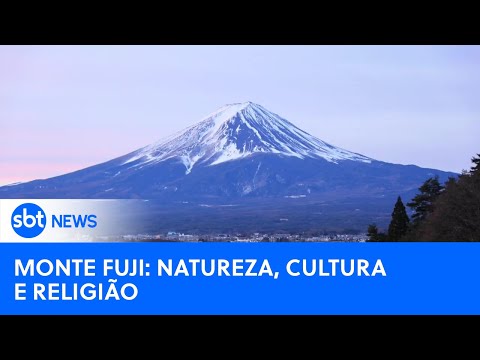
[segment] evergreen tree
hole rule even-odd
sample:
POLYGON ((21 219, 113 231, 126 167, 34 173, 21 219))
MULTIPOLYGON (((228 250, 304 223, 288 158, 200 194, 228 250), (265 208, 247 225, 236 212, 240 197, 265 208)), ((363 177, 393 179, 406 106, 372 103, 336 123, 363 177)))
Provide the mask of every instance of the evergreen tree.
POLYGON ((432 213, 428 217, 419 227, 415 241, 442 241, 455 242, 480 241, 480 154, 478 158, 472 158, 472 166, 471 170, 460 175, 456 181, 453 178, 445 183, 445 189, 435 202, 435 206, 432 213))
POLYGON ((376 224, 369 224, 367 232, 367 236, 369 237, 368 242, 387 242, 387 237, 385 233, 379 232, 379 230, 376 224))
POLYGON ((388 241, 398 241, 407 233, 409 225, 409 219, 404 205, 402 201, 400 195, 395 204, 394 209, 392 213, 392 218, 388 230, 388 241))
POLYGON ((378 226, 377 228, 376 224, 370 224, 368 227, 367 233, 368 239, 369 237, 368 241, 373 242, 377 242, 378 240, 378 226))
POLYGON ((407 203, 407 206, 411 208, 415 212, 412 216, 412 221, 413 225, 417 226, 425 219, 427 215, 433 211, 433 204, 435 200, 438 196, 445 188, 439 183, 438 175, 425 181, 419 189, 420 193, 413 198, 411 202, 407 203))
POLYGON ((480 154, 477 154, 477 156, 472 158, 471 160, 473 164, 471 167, 470 174, 473 175, 479 172, 480 170, 480 154))
POLYGON ((377 239, 378 242, 385 242, 389 241, 389 240, 386 234, 384 233, 379 233, 377 239))

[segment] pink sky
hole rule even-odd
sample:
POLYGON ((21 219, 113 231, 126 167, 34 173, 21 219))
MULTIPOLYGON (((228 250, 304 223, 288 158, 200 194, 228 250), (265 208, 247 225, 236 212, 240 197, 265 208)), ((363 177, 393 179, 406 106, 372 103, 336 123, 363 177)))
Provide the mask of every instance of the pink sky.
POLYGON ((248 101, 253 101, 284 117, 311 134, 334 145, 386 162, 409 164, 457 172, 470 167, 470 158, 480 151, 477 140, 480 129, 480 46, 0 46, 0 185, 55 176, 109 160, 140 148, 193 124, 224 104, 248 101))

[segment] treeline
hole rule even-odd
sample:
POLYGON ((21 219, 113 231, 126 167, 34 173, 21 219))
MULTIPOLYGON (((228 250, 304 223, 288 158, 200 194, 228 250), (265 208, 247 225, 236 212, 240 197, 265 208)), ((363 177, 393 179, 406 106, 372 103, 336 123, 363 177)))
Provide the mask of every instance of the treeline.
POLYGON ((464 172, 457 178, 449 178, 444 184, 440 184, 438 176, 428 179, 420 186, 418 194, 406 205, 413 211, 410 219, 407 213, 406 208, 399 196, 393 210, 390 224, 386 233, 379 231, 378 227, 374 224, 369 225, 367 232, 370 242, 393 242, 397 241, 416 242, 433 242, 437 241, 454 242, 469 242, 480 241, 480 153, 471 159, 473 164, 470 170, 464 172))

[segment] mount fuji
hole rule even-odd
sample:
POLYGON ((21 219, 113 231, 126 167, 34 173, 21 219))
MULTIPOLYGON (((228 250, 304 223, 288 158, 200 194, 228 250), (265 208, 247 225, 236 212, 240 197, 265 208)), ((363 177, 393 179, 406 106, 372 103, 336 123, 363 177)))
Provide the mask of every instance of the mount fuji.
POLYGON ((427 178, 437 175, 444 181, 459 174, 409 165, 390 164, 334 146, 302 130, 289 121, 257 104, 250 102, 225 105, 190 127, 157 142, 115 159, 71 173, 47 179, 0 187, 0 198, 100 198, 143 199, 155 202, 165 221, 164 229, 191 230, 207 229, 218 232, 226 227, 225 221, 231 221, 231 228, 259 230, 297 229, 303 227, 341 230, 363 228, 372 221, 384 226, 388 221, 395 199, 400 195, 405 202, 412 198, 419 187, 427 178))

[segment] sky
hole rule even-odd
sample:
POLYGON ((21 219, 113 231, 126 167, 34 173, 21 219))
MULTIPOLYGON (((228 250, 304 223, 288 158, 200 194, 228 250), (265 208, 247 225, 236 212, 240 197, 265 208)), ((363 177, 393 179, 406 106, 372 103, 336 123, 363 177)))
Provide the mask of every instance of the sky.
POLYGON ((252 101, 285 118, 307 132, 333 145, 386 162, 406 164, 457 172, 470 168, 472 156, 480 152, 480 46, 297 46, 239 46, 78 46, 58 46, 0 46, 0 185, 56 176, 110 160, 147 145, 195 123, 224 104, 252 101))

